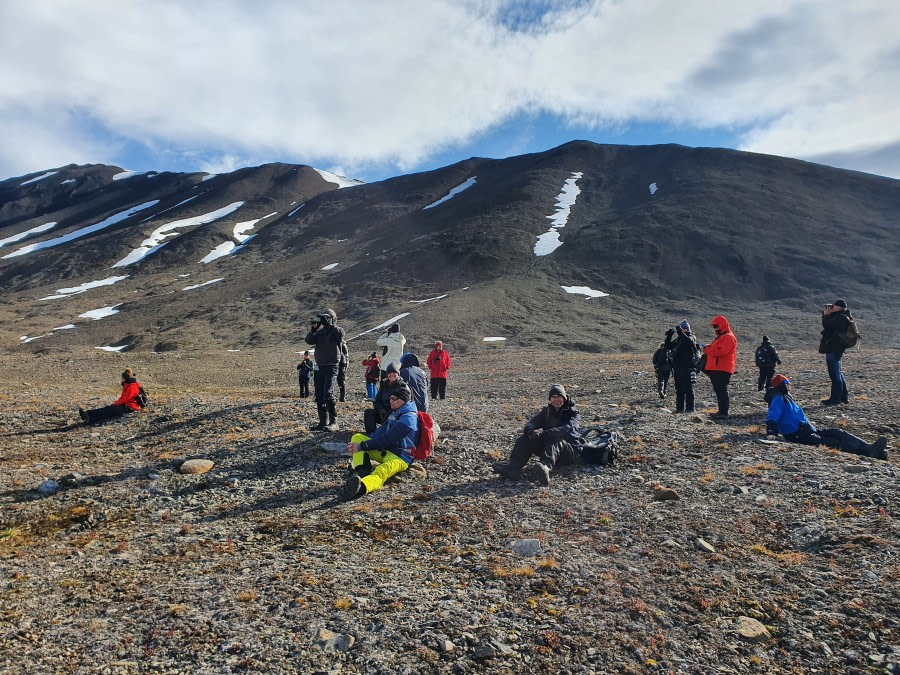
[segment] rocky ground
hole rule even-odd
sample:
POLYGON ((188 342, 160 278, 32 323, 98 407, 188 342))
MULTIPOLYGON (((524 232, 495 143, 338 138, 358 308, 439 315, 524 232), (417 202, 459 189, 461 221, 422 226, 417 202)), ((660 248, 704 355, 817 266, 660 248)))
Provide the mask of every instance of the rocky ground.
MULTIPOLYGON (((807 446, 763 444, 764 410, 747 353, 732 384, 734 417, 724 423, 709 422, 705 414, 672 415, 673 400, 658 400, 648 355, 556 355, 548 351, 514 352, 502 346, 455 360, 447 398, 431 410, 444 431, 424 474, 409 471, 380 492, 346 504, 337 499, 347 459, 321 442, 344 441, 358 428, 364 406, 361 369, 351 371, 349 401, 340 406, 340 433, 313 433, 314 404, 295 397, 292 357, 267 351, 211 354, 147 353, 0 357, 0 563, 0 669, 4 672, 220 672, 241 671, 360 672, 900 672, 900 571, 896 450, 887 463, 807 446), (546 489, 531 481, 511 483, 493 476, 488 465, 505 456, 524 420, 545 402, 549 382, 563 382, 589 422, 617 430, 627 439, 614 466, 562 469, 546 489), (117 393, 118 372, 133 366, 153 399, 139 415, 91 427, 78 424, 77 406, 107 404, 117 393), (194 457, 215 462, 207 474, 182 475, 178 467, 194 457), (49 478, 61 487, 45 497, 35 490, 49 478)), ((783 350, 784 369, 796 384, 795 395, 818 426, 843 426, 869 440, 885 434, 898 446, 897 350, 865 350, 844 359, 852 403, 833 410, 818 406, 828 384, 820 356, 783 350)), ((699 385, 700 410, 712 409, 713 393, 707 380, 699 385)))

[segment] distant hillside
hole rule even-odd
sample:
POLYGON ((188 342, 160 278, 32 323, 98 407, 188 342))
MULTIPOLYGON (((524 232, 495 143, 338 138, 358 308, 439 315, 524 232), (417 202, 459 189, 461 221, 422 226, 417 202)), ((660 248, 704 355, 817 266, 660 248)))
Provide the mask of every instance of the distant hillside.
MULTIPOLYGON (((177 349, 298 348, 310 316, 322 306, 334 307, 351 338, 397 316, 414 349, 422 351, 440 336, 462 351, 474 349, 486 337, 506 337, 506 348, 522 345, 581 349, 646 350, 672 321, 685 317, 698 324, 701 338, 712 312, 729 312, 740 338, 755 340, 765 330, 785 344, 808 345, 816 340, 818 305, 845 296, 866 327, 866 344, 894 345, 900 295, 900 181, 764 155, 671 145, 632 147, 573 142, 546 152, 497 160, 475 158, 438 170, 363 185, 305 166, 271 164, 220 175, 160 173, 130 174, 117 167, 71 165, 0 182, 0 346, 38 351, 92 348, 177 349), (104 318, 80 315, 109 307, 104 318)), ((361 350, 369 350, 375 331, 358 338, 361 350)))

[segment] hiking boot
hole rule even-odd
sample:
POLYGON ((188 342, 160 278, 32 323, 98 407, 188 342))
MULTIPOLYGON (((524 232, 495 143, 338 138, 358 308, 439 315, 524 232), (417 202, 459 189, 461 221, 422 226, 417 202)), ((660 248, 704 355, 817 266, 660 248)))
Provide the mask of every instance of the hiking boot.
POLYGON ((729 417, 728 413, 717 412, 710 414, 710 416, 709 416, 711 420, 719 420, 726 419, 729 417))
POLYGON ((834 406, 838 405, 841 401, 835 401, 830 399, 826 399, 821 401, 821 405, 826 406, 834 406))
POLYGON ((339 426, 335 418, 331 418, 328 423, 323 428, 324 431, 332 432, 336 432, 339 430, 339 426))
POLYGON ((541 462, 540 462, 535 465, 535 475, 539 483, 544 486, 549 486, 550 482, 550 468, 541 462))
POLYGON ((491 465, 491 467, 494 472, 512 481, 519 481, 522 477, 521 469, 513 466, 507 463, 498 462, 491 465))
POLYGON ((310 428, 311 431, 320 431, 326 428, 327 420, 327 407, 320 405, 317 409, 319 420, 318 424, 311 427, 310 428))
POLYGON ((344 501, 349 501, 366 494, 366 489, 359 475, 354 474, 348 478, 341 492, 341 496, 344 501))
POLYGON ((336 405, 334 401, 330 401, 326 404, 327 418, 328 422, 324 427, 324 431, 334 432, 338 431, 339 427, 337 423, 336 410, 336 405))
POLYGON ((887 445, 887 441, 886 437, 878 437, 875 442, 868 446, 869 456, 876 459, 884 460, 888 460, 888 454, 886 449, 887 445))
POLYGON ((89 417, 87 413, 84 409, 79 407, 78 411, 80 417, 84 423, 89 423, 89 417))

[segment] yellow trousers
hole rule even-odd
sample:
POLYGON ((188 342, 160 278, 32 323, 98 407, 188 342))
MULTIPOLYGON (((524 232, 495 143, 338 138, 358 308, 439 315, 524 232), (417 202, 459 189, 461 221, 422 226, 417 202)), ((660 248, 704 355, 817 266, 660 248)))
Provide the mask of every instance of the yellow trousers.
MULTIPOLYGON (((354 469, 364 464, 366 453, 374 460, 380 463, 369 475, 362 477, 362 482, 368 493, 381 489, 386 481, 391 477, 407 469, 409 465, 397 455, 389 451, 377 450, 355 452, 352 457, 352 464, 354 469)), ((369 437, 363 434, 353 434, 351 442, 358 445, 365 441, 369 440, 369 437)))

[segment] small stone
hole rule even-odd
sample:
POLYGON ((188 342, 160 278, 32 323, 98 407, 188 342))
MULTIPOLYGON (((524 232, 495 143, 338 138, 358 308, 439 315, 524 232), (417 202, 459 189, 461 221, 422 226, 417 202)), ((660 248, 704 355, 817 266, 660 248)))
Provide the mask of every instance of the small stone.
POLYGON ((442 639, 438 641, 438 647, 440 651, 444 653, 448 653, 452 652, 455 648, 454 644, 451 640, 447 639, 442 639))
POLYGON ((770 638, 771 636, 767 628, 757 620, 746 616, 740 616, 737 620, 737 632, 740 637, 746 641, 756 643, 764 641, 770 638))
POLYGON ((821 642, 820 645, 822 652, 828 657, 829 657, 833 656, 833 652, 829 646, 826 642, 821 642))
POLYGON ((315 642, 318 647, 324 651, 329 652, 348 652, 355 642, 355 637, 349 635, 339 634, 327 629, 321 628, 315 634, 315 642))
POLYGON ((681 549, 682 545, 670 538, 661 543, 663 544, 661 545, 677 549, 681 549))
POLYGON ((755 502, 760 503, 764 503, 769 501, 769 497, 767 495, 761 494, 763 495, 759 495, 755 498, 755 502))
POLYGON ((695 538, 694 544, 697 549, 703 551, 710 553, 716 553, 715 548, 710 544, 701 538, 695 538))
POLYGON ((492 658, 498 654, 493 644, 489 642, 482 642, 474 646, 474 655, 476 659, 483 660, 492 658))
POLYGON ((160 478, 160 474, 159 474, 155 472, 151 472, 147 474, 147 479, 150 480, 157 480, 160 478))
POLYGON ((208 472, 213 468, 215 462, 205 459, 192 459, 186 461, 180 466, 179 471, 182 474, 202 474, 208 472))
POLYGON ((60 485, 56 481, 48 479, 39 484, 36 489, 39 494, 43 497, 47 497, 53 495, 60 489, 60 485))
POLYGON ((75 485, 80 481, 84 479, 83 475, 77 472, 73 472, 65 475, 58 480, 59 484, 64 487, 71 487, 75 485))
POLYGON ((542 546, 540 540, 536 539, 523 539, 514 541, 510 544, 510 548, 519 555, 525 557, 535 556, 542 553, 542 546))
POLYGON ((411 477, 421 480, 427 478, 427 471, 423 465, 418 462, 414 462, 409 468, 407 472, 411 477))
POLYGON ((878 584, 880 580, 877 574, 871 571, 866 571, 864 576, 868 581, 874 584, 878 584))
POLYGON ((326 452, 341 453, 346 453, 347 449, 347 444, 345 443, 330 441, 320 442, 319 447, 326 452))
POLYGON ((749 487, 745 486, 738 486, 740 487, 735 487, 732 493, 735 495, 747 495, 749 492, 749 487))
POLYGON ((664 487, 655 491, 653 497, 653 501, 670 501, 679 500, 680 498, 679 494, 673 489, 664 487))
POLYGON ((858 474, 870 471, 871 469, 869 466, 861 464, 848 464, 843 467, 845 472, 853 474, 858 474))

